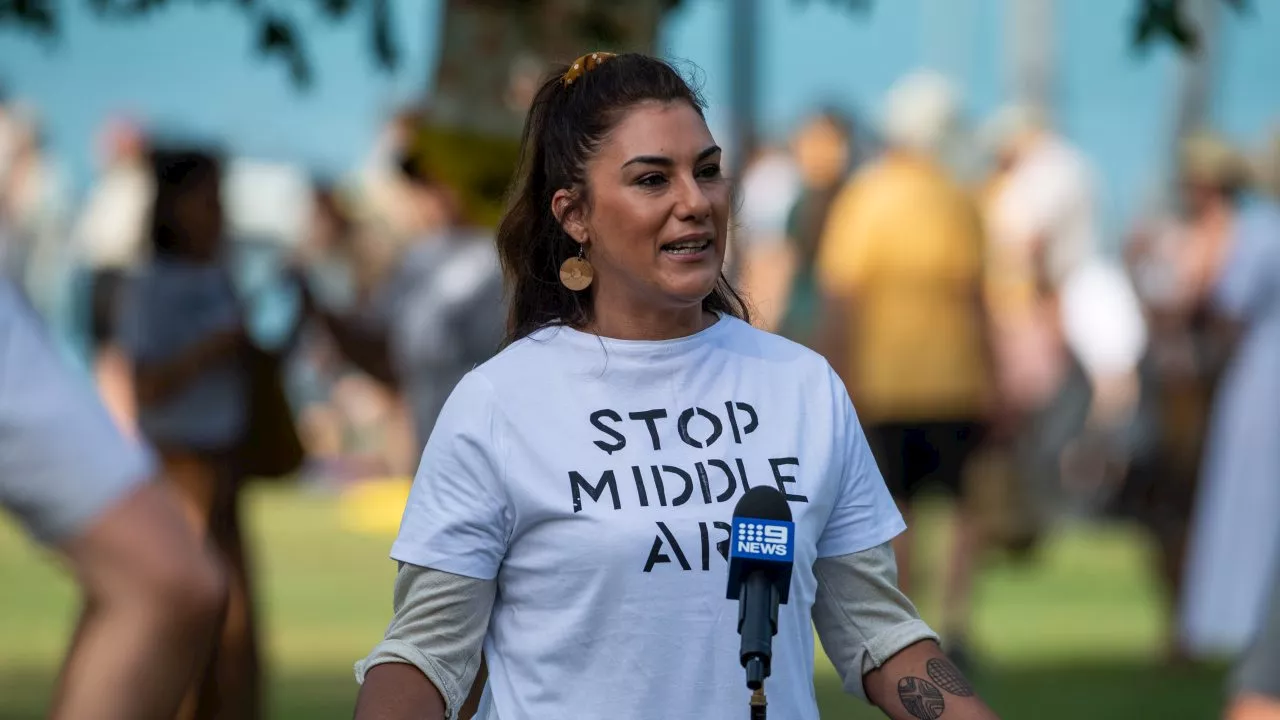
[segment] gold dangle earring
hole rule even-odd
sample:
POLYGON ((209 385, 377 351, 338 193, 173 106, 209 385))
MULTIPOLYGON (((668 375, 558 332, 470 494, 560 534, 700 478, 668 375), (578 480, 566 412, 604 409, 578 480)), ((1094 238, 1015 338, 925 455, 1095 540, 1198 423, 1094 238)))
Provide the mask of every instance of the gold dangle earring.
POLYGON ((577 292, 587 289, 592 283, 594 275, 593 267, 585 257, 585 243, 579 243, 577 256, 566 259, 560 267, 559 274, 561 283, 569 290, 577 292))

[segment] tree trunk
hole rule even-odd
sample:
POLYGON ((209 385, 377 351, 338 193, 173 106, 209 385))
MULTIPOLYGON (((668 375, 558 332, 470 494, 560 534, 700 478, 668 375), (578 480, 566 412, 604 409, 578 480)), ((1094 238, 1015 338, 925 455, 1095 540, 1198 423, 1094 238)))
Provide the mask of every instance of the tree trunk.
POLYGON ((451 128, 466 128, 483 134, 510 138, 518 136, 526 110, 541 78, 556 65, 593 50, 653 52, 659 21, 666 3, 661 0, 630 0, 618 3, 601 0, 445 0, 443 46, 429 111, 432 123, 451 128))
POLYGON ((505 193, 518 160, 518 141, 525 114, 545 75, 558 65, 568 63, 581 55, 595 50, 653 52, 661 14, 669 5, 669 0, 631 0, 616 3, 605 0, 445 0, 442 49, 434 87, 427 103, 425 125, 420 132, 415 155, 428 173, 455 190, 466 222, 492 226, 502 214, 505 193))
POLYGON ((1017 102, 1039 108, 1043 112, 1051 116, 1053 107, 1053 88, 1055 40, 1053 0, 1009 0, 1008 43, 1011 75, 1008 79, 1008 95, 1017 102))
POLYGON ((1197 28, 1198 48, 1195 52, 1179 55, 1177 102, 1173 138, 1176 146, 1187 134, 1204 126, 1210 119, 1211 97, 1217 50, 1219 46, 1219 0, 1191 0, 1188 4, 1187 12, 1192 25, 1197 28))

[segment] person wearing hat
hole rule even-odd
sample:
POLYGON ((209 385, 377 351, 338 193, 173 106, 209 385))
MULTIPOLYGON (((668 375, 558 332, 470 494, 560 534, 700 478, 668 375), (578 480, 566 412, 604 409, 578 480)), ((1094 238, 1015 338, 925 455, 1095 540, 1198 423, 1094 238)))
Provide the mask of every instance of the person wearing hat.
MULTIPOLYGON (((962 479, 969 460, 989 430, 995 412, 990 377, 990 347, 981 288, 985 239, 976 205, 942 162, 943 150, 955 126, 960 105, 955 90, 945 78, 929 71, 904 76, 888 93, 881 112, 880 129, 887 146, 881 156, 864 166, 833 199, 818 248, 816 272, 825 308, 818 342, 856 403, 870 446, 894 501, 908 518, 916 496, 933 479, 958 502, 953 539, 945 577, 943 634, 949 655, 959 664, 965 664, 972 580, 978 549, 977 527, 968 511, 962 479)), ((911 528, 893 540, 901 587, 911 593, 911 528)))
MULTIPOLYGON (((1226 720, 1280 720, 1280 562, 1274 562, 1266 612, 1259 632, 1238 662, 1232 675, 1229 692, 1231 696, 1226 714, 1226 720)), ((1254 169, 1257 189, 1273 201, 1280 200, 1280 126, 1273 132, 1254 169)), ((1280 557, 1280 550, 1276 550, 1276 557, 1280 557)))
POLYGON ((1181 613, 1181 640, 1187 653, 1204 656, 1240 652, 1258 630, 1267 597, 1269 574, 1280 555, 1280 523, 1275 522, 1280 509, 1280 444, 1275 443, 1280 434, 1280 358, 1280 211, 1273 205, 1246 197, 1247 165, 1235 150, 1212 134, 1201 133, 1188 138, 1183 147, 1183 194, 1190 220, 1181 277, 1192 297, 1203 297, 1229 352, 1212 402, 1190 535, 1181 613))

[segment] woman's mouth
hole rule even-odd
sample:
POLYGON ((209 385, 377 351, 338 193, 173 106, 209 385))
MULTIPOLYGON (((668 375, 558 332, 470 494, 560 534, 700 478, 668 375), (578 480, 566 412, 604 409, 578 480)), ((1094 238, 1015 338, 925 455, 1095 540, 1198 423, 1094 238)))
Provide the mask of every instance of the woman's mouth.
POLYGON ((665 244, 660 247, 661 251, 672 256, 681 257, 696 256, 711 247, 712 239, 710 236, 683 239, 665 244))

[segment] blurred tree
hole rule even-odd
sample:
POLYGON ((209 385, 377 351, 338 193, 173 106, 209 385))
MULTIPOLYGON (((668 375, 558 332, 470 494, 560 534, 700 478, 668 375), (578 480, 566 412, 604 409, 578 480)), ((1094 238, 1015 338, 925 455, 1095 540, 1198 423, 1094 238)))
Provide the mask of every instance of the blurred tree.
MULTIPOLYGON (((256 49, 263 57, 283 63, 295 87, 303 90, 312 84, 313 75, 296 16, 284 13, 282 3, 273 3, 274 8, 259 0, 81 0, 102 22, 135 21, 149 16, 156 11, 183 4, 205 6, 217 3, 233 7, 244 15, 256 40, 256 49)), ((379 69, 390 71, 398 67, 399 53, 391 35, 393 23, 388 0, 311 0, 311 4, 320 15, 334 22, 366 22, 371 55, 379 69)), ((31 33, 52 45, 60 39, 62 2, 58 0, 0 0, 0 28, 11 26, 31 33)), ((293 3, 292 12, 296 13, 298 5, 293 3)))
MULTIPOLYGON (((457 186, 472 217, 480 221, 497 215, 508 170, 513 166, 521 120, 542 75, 554 64, 567 61, 587 50, 653 52, 662 15, 682 5, 682 0, 444 0, 441 55, 417 152, 429 172, 457 186)), ((179 4, 227 4, 243 14, 255 35, 257 51, 267 58, 284 64, 295 87, 305 90, 314 80, 297 17, 300 4, 260 0, 81 0, 101 21, 132 21, 179 4)), ((377 68, 388 72, 398 67, 401 55, 394 39, 391 0, 309 0, 313 10, 334 22, 364 22, 373 59, 377 68)), ((1132 42, 1136 49, 1167 41, 1190 54, 1197 54, 1202 42, 1195 21, 1186 8, 1190 0, 1136 0, 1132 42)), ((0 0, 0 28, 11 25, 54 43, 59 37, 61 3, 56 0, 0 0)), ((733 44, 735 107, 740 114, 752 115, 750 87, 753 63, 739 61, 756 55, 750 39, 741 39, 733 44)), ((867 11, 877 0, 822 0, 849 10, 867 11)), ((744 117, 735 130, 737 143, 746 148, 751 142, 751 117, 744 117)), ((753 4, 733 2, 732 30, 753 27, 738 16, 753 4)), ((1243 12, 1249 0, 1206 0, 1225 3, 1243 12)), ((793 6, 806 7, 814 0, 789 0, 793 6)))
MULTIPOLYGON (((487 95, 490 108, 510 104, 512 85, 548 57, 564 62, 586 47, 652 51, 661 14, 679 7, 685 0, 636 0, 624 3, 607 0, 445 0, 444 50, 436 88, 464 90, 446 113, 459 112, 472 103, 462 95, 487 95)), ((178 4, 228 4, 243 13, 257 39, 257 50, 265 56, 285 63, 296 86, 304 89, 313 79, 297 18, 284 12, 284 4, 256 0, 81 0, 102 21, 135 20, 178 4)), ((333 22, 363 22, 367 25, 370 53, 380 70, 395 70, 401 57, 392 32, 394 21, 389 0, 309 0, 312 7, 333 22)), ((1200 43, 1199 31, 1187 10, 1188 0, 1136 0, 1132 44, 1140 49, 1165 40, 1187 52, 1196 52, 1200 43)), ((0 0, 0 27, 12 26, 52 42, 59 38, 62 3, 57 0, 0 0)), ((822 0, 828 4, 865 12, 876 0, 822 0)), ((1215 0, 1244 12, 1250 0, 1215 0)), ((815 0, 789 0, 792 5, 804 8, 815 0)), ((297 4, 291 4, 290 12, 297 13, 297 4)))

